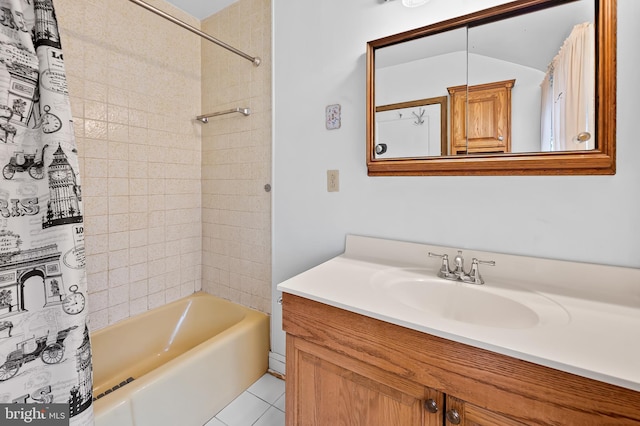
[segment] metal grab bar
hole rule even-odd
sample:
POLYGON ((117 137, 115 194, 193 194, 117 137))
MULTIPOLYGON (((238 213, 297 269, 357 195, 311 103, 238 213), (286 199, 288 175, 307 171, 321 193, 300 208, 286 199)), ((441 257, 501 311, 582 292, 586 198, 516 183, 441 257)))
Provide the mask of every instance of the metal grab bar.
POLYGON ((233 109, 222 111, 201 115, 195 118, 203 123, 207 123, 208 122, 208 118, 216 116, 228 114, 233 113, 241 113, 246 116, 250 115, 251 113, 250 109, 248 108, 233 108, 233 109))
POLYGON ((141 0, 128 0, 164 18, 198 35, 203 38, 216 44, 250 61, 256 66, 260 66, 261 60, 259 57, 253 57, 219 40, 178 19, 167 13, 141 0))

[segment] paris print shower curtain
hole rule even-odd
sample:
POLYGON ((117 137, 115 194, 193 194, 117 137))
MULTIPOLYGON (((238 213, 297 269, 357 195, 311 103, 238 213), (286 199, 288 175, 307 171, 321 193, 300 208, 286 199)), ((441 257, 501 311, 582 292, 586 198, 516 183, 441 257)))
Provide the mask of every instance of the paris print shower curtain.
POLYGON ((0 424, 10 424, 5 416, 42 416, 55 414, 48 408, 68 403, 67 424, 76 425, 93 424, 91 351, 87 326, 86 283, 82 197, 77 156, 61 46, 52 0, 0 0, 0 165, 2 172, 0 187, 0 404, 11 404, 14 410, 0 410, 0 424), (19 409, 20 404, 40 404, 36 414, 19 409))

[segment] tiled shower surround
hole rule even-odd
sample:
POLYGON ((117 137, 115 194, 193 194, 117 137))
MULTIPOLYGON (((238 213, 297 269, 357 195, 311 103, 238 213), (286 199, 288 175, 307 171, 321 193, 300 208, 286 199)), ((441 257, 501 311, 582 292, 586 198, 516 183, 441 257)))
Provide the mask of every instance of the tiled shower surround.
POLYGON ((203 253, 202 286, 205 291, 266 312, 271 311, 271 194, 264 189, 271 181, 271 1, 267 0, 240 0, 202 22, 202 30, 253 56, 259 56, 262 61, 259 67, 239 56, 227 52, 208 42, 203 42, 202 69, 202 109, 204 113, 226 110, 237 107, 250 107, 250 117, 234 114, 213 118, 202 129, 202 189, 203 253))
MULTIPOLYGON (((228 43, 265 58, 264 65, 255 69, 250 63, 157 16, 126 0, 55 0, 60 28, 80 162, 85 225, 90 318, 92 331, 202 289, 265 312, 270 311, 270 195, 261 188, 270 180, 271 121, 270 116, 270 1, 243 0, 203 22, 202 29, 228 43), (238 106, 249 107, 255 112, 248 118, 239 114, 212 119, 204 125, 194 120, 197 115, 238 106), (249 32, 249 38, 226 37, 241 25, 249 32)), ((147 1, 199 29, 202 24, 164 1, 147 1)))

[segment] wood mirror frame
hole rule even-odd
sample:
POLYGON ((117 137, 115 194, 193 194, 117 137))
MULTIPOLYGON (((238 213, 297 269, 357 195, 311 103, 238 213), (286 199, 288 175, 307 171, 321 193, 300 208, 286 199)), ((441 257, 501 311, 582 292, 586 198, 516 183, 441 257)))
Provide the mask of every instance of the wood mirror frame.
POLYGON ((596 124, 597 149, 589 151, 542 152, 498 154, 483 154, 459 156, 375 159, 375 53, 376 49, 459 28, 478 24, 515 15, 534 12, 547 7, 569 2, 553 0, 519 0, 434 24, 375 40, 367 43, 367 117, 366 146, 368 176, 472 175, 615 175, 616 113, 616 56, 617 0, 595 0, 596 12, 596 124))

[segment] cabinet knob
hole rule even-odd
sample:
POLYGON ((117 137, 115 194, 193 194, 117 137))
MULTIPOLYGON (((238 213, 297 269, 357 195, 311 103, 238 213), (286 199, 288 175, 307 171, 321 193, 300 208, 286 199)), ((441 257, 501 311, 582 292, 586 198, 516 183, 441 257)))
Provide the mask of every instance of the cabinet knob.
POLYGON ((425 409, 431 413, 437 413, 439 409, 436 401, 435 400, 430 398, 431 399, 426 400, 425 403, 425 409))
POLYGON ((498 140, 501 141, 505 140, 504 139, 504 137, 502 136, 498 136, 498 140))
POLYGON ((446 415, 447 421, 451 423, 452 424, 456 425, 460 424, 461 420, 460 414, 459 414, 457 410, 453 409, 448 411, 447 410, 446 415))

